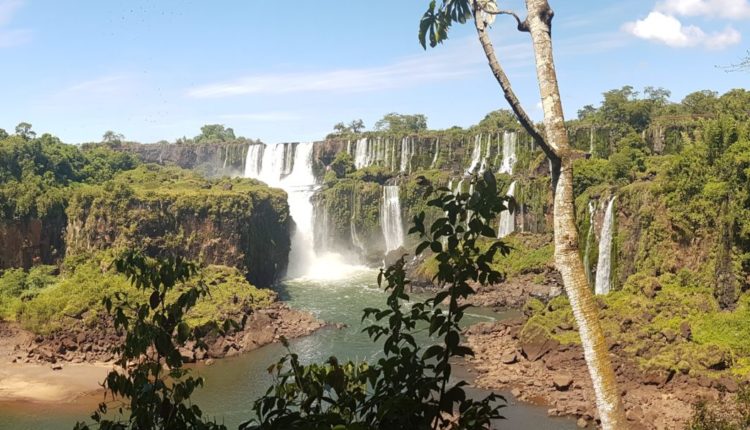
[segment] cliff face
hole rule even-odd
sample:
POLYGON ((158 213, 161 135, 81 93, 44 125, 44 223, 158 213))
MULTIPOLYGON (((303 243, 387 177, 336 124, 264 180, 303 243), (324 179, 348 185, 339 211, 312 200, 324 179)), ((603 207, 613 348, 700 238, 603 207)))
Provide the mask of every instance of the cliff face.
POLYGON ((53 264, 65 253, 64 235, 66 221, 65 217, 49 217, 44 219, 12 220, 4 220, 0 221, 0 266, 0 270, 8 268, 21 267, 26 269, 38 264, 53 264))
POLYGON ((233 176, 242 176, 248 144, 241 143, 174 144, 161 143, 151 144, 144 144, 130 143, 122 145, 119 150, 135 154, 143 163, 152 163, 164 165, 174 165, 199 172, 208 177, 233 176))
POLYGON ((206 263, 237 267, 256 286, 267 287, 283 275, 287 267, 292 225, 285 193, 250 180, 240 179, 217 181, 208 181, 182 171, 152 167, 142 167, 117 177, 114 184, 84 188, 76 192, 69 205, 66 239, 68 255, 82 254, 88 251, 129 246, 142 248, 151 255, 167 252, 177 252, 185 257, 206 263))

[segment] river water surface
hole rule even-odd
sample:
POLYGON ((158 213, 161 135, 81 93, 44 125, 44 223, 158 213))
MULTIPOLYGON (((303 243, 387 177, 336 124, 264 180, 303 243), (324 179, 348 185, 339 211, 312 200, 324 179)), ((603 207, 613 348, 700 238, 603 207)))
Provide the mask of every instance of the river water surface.
MULTIPOLYGON (((291 341, 291 349, 298 354, 303 362, 323 361, 333 354, 340 359, 376 360, 381 350, 379 345, 373 344, 361 330, 362 309, 366 307, 385 307, 385 295, 376 285, 377 271, 361 269, 350 272, 346 279, 333 280, 302 278, 286 281, 277 287, 281 298, 294 307, 312 312, 319 318, 328 322, 347 324, 346 328, 338 329, 331 328, 320 330, 313 335, 291 341)), ((252 401, 263 394, 271 381, 266 370, 269 365, 276 362, 285 352, 281 345, 273 344, 239 356, 218 360, 211 366, 199 366, 194 370, 206 379, 206 386, 195 394, 194 400, 208 416, 226 424, 231 429, 251 417, 252 401)), ((71 404, 51 405, 32 405, 28 404, 0 405, 0 429, 71 429, 77 420, 86 419, 101 395, 71 404)), ((497 423, 497 429, 575 429, 575 422, 571 419, 547 417, 546 408, 514 402, 510 393, 503 393, 511 404, 502 411, 507 419, 497 423)), ((465 324, 502 318, 504 314, 482 309, 470 309, 465 324)))

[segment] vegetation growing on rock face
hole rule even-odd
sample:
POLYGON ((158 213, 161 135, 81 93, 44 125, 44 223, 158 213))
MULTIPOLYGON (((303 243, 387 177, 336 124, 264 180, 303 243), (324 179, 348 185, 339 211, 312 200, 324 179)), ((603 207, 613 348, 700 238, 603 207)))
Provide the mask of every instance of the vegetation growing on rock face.
POLYGON ((72 256, 93 250, 113 247, 137 247, 152 255, 176 253, 210 264, 221 264, 239 268, 251 282, 261 286, 268 286, 282 275, 288 262, 291 225, 285 191, 270 188, 255 180, 238 178, 234 179, 209 180, 183 169, 145 165, 131 171, 121 173, 112 180, 99 185, 83 186, 75 190, 67 210, 69 225, 66 242, 68 255, 72 256))

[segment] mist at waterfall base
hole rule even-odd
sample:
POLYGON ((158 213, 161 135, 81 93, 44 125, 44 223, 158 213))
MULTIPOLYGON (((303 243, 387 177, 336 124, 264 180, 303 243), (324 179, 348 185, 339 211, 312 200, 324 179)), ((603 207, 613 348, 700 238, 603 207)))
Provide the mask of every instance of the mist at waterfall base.
POLYGON ((313 173, 312 164, 313 143, 289 143, 273 145, 254 144, 249 146, 245 167, 245 177, 261 180, 270 186, 280 188, 287 192, 290 214, 295 224, 286 278, 330 279, 347 276, 366 269, 353 259, 347 259, 343 255, 329 250, 319 253, 315 252, 313 205, 310 199, 318 187, 313 173))

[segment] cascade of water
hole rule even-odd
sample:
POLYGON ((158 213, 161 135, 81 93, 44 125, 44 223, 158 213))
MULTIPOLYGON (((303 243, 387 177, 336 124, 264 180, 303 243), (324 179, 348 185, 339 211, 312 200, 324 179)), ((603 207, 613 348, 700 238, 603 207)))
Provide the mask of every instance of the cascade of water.
POLYGON ((347 146, 346 150, 347 154, 351 155, 351 140, 347 140, 347 146))
POLYGON ((592 274, 591 270, 590 255, 592 244, 594 237, 594 218, 596 210, 596 206, 593 200, 589 200, 588 204, 589 220, 589 225, 587 235, 583 262, 586 274, 589 284, 593 283, 592 282, 591 275, 592 274))
POLYGON ((499 172, 500 173, 513 174, 513 167, 516 161, 516 154, 517 132, 510 132, 506 131, 503 135, 503 157, 499 172))
MULTIPOLYGON (((292 173, 294 165, 296 152, 299 145, 298 143, 289 143, 285 144, 284 151, 285 149, 284 156, 284 168, 283 175, 288 175, 292 173)), ((312 147, 312 145, 309 146, 312 147)))
POLYGON ((244 177, 258 178, 260 174, 262 163, 263 155, 265 148, 265 144, 253 144, 248 147, 246 158, 245 169, 244 177))
POLYGON ((410 141, 408 137, 404 137, 402 140, 401 145, 400 171, 401 172, 407 172, 410 168, 411 150, 410 141))
POLYGON ((589 153, 591 158, 593 158, 594 150, 594 126, 590 127, 590 135, 589 153))
POLYGON ((438 160, 440 145, 439 147, 440 142, 440 138, 438 137, 435 142, 434 154, 433 159, 430 166, 431 169, 435 168, 438 160))
MULTIPOLYGON (((515 214, 508 210, 507 210, 500 213, 500 217, 499 221, 497 237, 502 238, 507 236, 515 231, 515 214)), ((516 181, 513 181, 510 185, 506 195, 513 198, 515 191, 516 181)))
POLYGON ((390 142, 391 146, 391 156, 390 169, 391 171, 395 171, 396 159, 396 142, 391 140, 390 142))
POLYGON ((399 195, 399 187, 395 185, 383 187, 383 197, 380 215, 382 232, 385 240, 386 252, 397 249, 403 245, 404 237, 399 195))
POLYGON ((474 147, 472 152, 471 161, 469 166, 466 170, 466 174, 470 174, 475 173, 476 168, 479 166, 481 155, 482 138, 481 134, 475 135, 474 143, 474 147))
POLYGON ((245 176, 261 180, 271 186, 282 188, 287 192, 290 213, 295 225, 287 273, 289 277, 306 276, 316 278, 325 278, 345 276, 358 268, 342 263, 339 255, 331 253, 316 255, 314 248, 313 207, 311 199, 316 187, 312 166, 313 143, 300 143, 295 145, 280 144, 268 146, 262 149, 253 147, 265 145, 252 145, 248 150, 245 169, 245 176), (285 156, 292 159, 287 164, 285 156))
POLYGON ((491 134, 486 135, 486 140, 485 153, 483 159, 482 157, 481 165, 479 173, 483 173, 487 168, 490 160, 491 146, 491 134))
POLYGON ((356 221, 358 213, 357 210, 358 197, 359 195, 356 190, 352 193, 351 204, 350 231, 351 241, 354 247, 358 250, 360 254, 364 253, 365 247, 357 232, 356 227, 356 221))
POLYGON ((369 166, 368 153, 368 138, 362 138, 357 140, 355 150, 354 163, 356 168, 358 169, 369 166))
POLYGON ((223 165, 222 169, 226 170, 227 163, 229 156, 229 146, 225 147, 225 151, 223 165))
POLYGON ((596 274, 595 285, 595 294, 605 294, 609 293, 611 288, 612 248, 612 244, 614 225, 613 208, 615 197, 613 196, 608 203, 604 217, 599 244, 599 255, 596 274))

